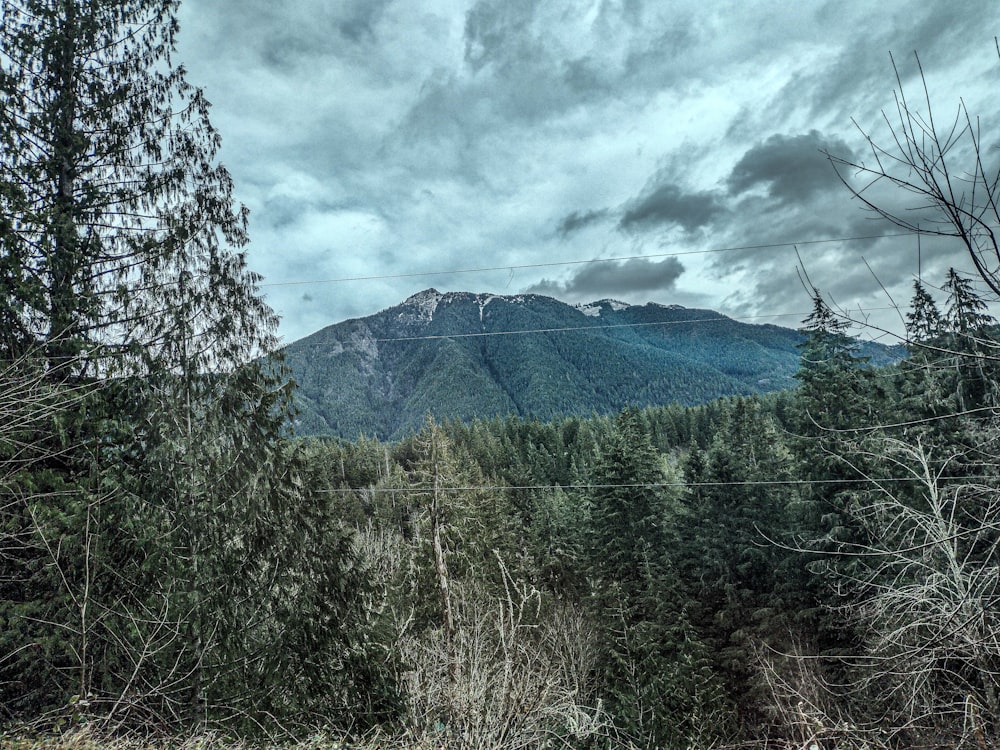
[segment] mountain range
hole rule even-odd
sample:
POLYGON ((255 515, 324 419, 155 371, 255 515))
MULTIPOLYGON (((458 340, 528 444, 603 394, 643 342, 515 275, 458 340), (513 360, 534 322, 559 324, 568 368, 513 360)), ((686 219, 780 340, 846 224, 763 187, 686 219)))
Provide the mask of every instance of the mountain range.
MULTIPOLYGON (((284 356, 298 387, 295 432, 300 435, 333 435, 355 440, 360 434, 393 440, 419 428, 428 412, 441 420, 512 415, 541 418, 615 412, 627 405, 641 406, 674 403, 691 406, 724 396, 770 392, 794 386, 802 334, 786 327, 742 323, 712 311, 657 304, 631 305, 608 299, 575 306, 541 295, 504 296, 428 289, 373 315, 337 323, 284 347, 284 356)), ((876 365, 899 359, 900 351, 870 342, 858 342, 862 352, 876 365)))

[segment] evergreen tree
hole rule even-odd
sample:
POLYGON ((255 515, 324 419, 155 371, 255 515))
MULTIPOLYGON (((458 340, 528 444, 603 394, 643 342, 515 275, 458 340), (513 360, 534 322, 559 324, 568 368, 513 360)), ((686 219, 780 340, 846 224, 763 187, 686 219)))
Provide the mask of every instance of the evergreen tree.
POLYGON ((173 343, 186 340, 189 354, 227 363, 270 348, 273 316, 259 297, 240 248, 246 241, 246 209, 233 209, 231 177, 215 160, 220 138, 208 119, 208 104, 202 92, 186 83, 183 68, 170 66, 175 39, 177 0, 130 2, 123 0, 12 0, 3 4, 0 69, 4 95, 0 118, 4 128, 2 174, 5 226, 5 312, 34 342, 47 341, 50 358, 77 356, 79 367, 91 372, 139 372, 160 355, 176 358, 179 352, 164 352, 173 343))
POLYGON ((640 588, 651 578, 661 575, 668 538, 664 524, 667 511, 667 502, 663 486, 665 477, 660 458, 639 422, 638 412, 630 409, 622 412, 618 417, 591 477, 591 521, 593 532, 591 547, 595 572, 601 581, 614 581, 626 586, 640 588))
POLYGON ((711 649, 713 664, 724 677, 732 697, 740 706, 745 729, 758 728, 763 699, 750 662, 754 643, 764 642, 777 649, 785 647, 790 634, 810 625, 797 623, 803 611, 813 606, 801 557, 778 546, 790 533, 790 507, 796 504, 799 489, 792 483, 794 463, 789 448, 771 416, 765 412, 756 398, 739 398, 725 404, 720 426, 707 453, 693 450, 684 461, 685 480, 690 484, 684 499, 688 510, 681 518, 680 535, 684 542, 691 620, 711 649))
POLYGON ((668 476, 635 410, 626 410, 618 415, 591 477, 589 573, 591 585, 590 607, 602 636, 598 658, 599 690, 618 727, 645 747, 687 747, 694 736, 717 737, 725 732, 728 718, 723 693, 709 663, 705 647, 688 620, 687 604, 671 554, 678 546, 673 530, 680 510, 679 486, 672 492, 667 489, 668 476))
POLYGON ((921 282, 918 280, 914 282, 914 292, 911 302, 910 310, 906 316, 906 324, 907 340, 911 348, 911 357, 915 348, 918 352, 920 344, 932 341, 939 336, 942 330, 942 318, 936 303, 921 282))
POLYGON ((906 315, 907 346, 910 357, 899 364, 896 389, 899 395, 898 416, 894 421, 901 422, 942 415, 946 409, 942 380, 944 322, 935 301, 919 281, 915 281, 910 311, 906 315))
POLYGON ((800 330, 807 337, 800 346, 800 367, 795 376, 800 383, 799 394, 800 419, 804 430, 808 433, 853 426, 863 411, 870 381, 866 367, 868 359, 857 354, 857 344, 848 334, 848 324, 833 312, 818 290, 813 289, 813 309, 800 330))
MULTIPOLYGON (((851 430, 861 427, 873 418, 876 402, 876 380, 866 358, 857 353, 857 342, 849 336, 847 323, 833 313, 818 290, 813 290, 813 310, 800 330, 807 336, 800 346, 800 367, 795 376, 800 385, 796 392, 795 413, 793 428, 798 438, 796 448, 802 467, 801 477, 826 483, 841 478, 855 478, 855 472, 842 460, 844 441, 850 439, 851 430)), ((827 498, 842 488, 832 485, 824 487, 817 485, 813 494, 827 498)))
MULTIPOLYGON (((878 411, 886 402, 881 396, 884 390, 865 358, 858 355, 856 342, 848 336, 846 323, 831 311, 818 290, 814 290, 812 311, 801 330, 807 336, 801 347, 800 368, 796 375, 800 385, 796 392, 791 423, 795 436, 790 443, 795 459, 795 476, 802 481, 790 520, 791 534, 817 550, 833 551, 843 544, 863 543, 865 533, 852 515, 858 478, 866 472, 865 462, 871 458, 856 451, 857 430, 868 427, 882 418, 878 411)), ((838 651, 854 639, 833 612, 825 611, 813 629, 819 651, 838 651)), ((818 579, 802 574, 806 587, 815 587, 818 579)))
POLYGON ((975 291, 970 280, 962 277, 953 269, 949 269, 946 281, 947 305, 944 317, 944 332, 943 343, 948 355, 947 365, 951 372, 951 399, 956 411, 967 411, 996 404, 997 399, 995 375, 998 369, 994 362, 1000 349, 997 344, 995 335, 996 321, 988 312, 987 304, 975 291))
POLYGON ((16 717, 69 708, 119 726, 154 720, 166 726, 190 726, 237 715, 249 726, 300 718, 325 702, 316 691, 335 682, 336 659, 276 691, 274 664, 292 662, 290 650, 344 651, 337 629, 321 626, 355 607, 350 598, 311 594, 312 586, 338 588, 337 577, 351 563, 349 543, 323 545, 303 530, 318 522, 296 493, 296 471, 283 444, 292 391, 280 366, 259 358, 274 346, 275 317, 259 295, 256 276, 245 266, 246 210, 234 205, 230 175, 215 160, 220 138, 208 119, 208 102, 173 61, 178 0, 9 0, 0 5, 0 315, 0 355, 9 360, 40 354, 53 387, 87 390, 88 398, 36 428, 33 440, 46 456, 3 497, 3 526, 20 545, 16 590, 0 604, 0 703, 17 696, 16 717), (315 542, 329 553, 322 562, 303 551, 315 542), (312 606, 291 615, 290 601, 312 606))

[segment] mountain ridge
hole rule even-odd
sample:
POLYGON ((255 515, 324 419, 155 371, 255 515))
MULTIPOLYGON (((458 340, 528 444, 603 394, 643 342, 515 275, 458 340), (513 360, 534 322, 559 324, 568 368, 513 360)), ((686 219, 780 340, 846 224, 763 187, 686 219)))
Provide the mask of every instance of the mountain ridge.
MULTIPOLYGON (((360 434, 393 440, 419 427, 428 412, 438 418, 472 419, 511 414, 548 420, 557 416, 615 412, 626 405, 642 406, 669 403, 692 405, 725 396, 768 392, 794 386, 801 332, 773 325, 741 323, 717 312, 656 303, 632 305, 608 298, 575 306, 538 294, 503 295, 466 292, 439 292, 432 287, 371 315, 330 325, 283 348, 286 361, 298 386, 296 432, 303 435, 333 435, 355 440, 360 434)), ((887 347, 866 342, 858 345, 877 364, 900 358, 887 347)))

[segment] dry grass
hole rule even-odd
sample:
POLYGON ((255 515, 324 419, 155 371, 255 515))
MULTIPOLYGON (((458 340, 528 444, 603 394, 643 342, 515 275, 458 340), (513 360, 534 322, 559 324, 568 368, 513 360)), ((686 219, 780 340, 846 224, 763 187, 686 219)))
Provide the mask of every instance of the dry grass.
POLYGON ((412 744, 384 738, 377 738, 356 742, 346 742, 326 735, 317 735, 307 740, 297 742, 247 743, 209 734, 184 738, 128 739, 103 737, 92 731, 82 729, 56 735, 38 735, 0 734, 0 750, 438 750, 438 746, 433 744, 412 744))

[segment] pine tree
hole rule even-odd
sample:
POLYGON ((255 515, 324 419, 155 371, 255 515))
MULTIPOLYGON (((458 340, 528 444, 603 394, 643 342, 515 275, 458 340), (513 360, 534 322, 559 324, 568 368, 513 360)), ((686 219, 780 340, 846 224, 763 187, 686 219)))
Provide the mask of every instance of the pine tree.
POLYGON ((296 493, 296 470, 283 443, 292 389, 280 366, 262 357, 274 347, 276 319, 259 294, 256 277, 246 266, 246 209, 234 205, 230 175, 216 160, 220 137, 208 118, 209 103, 173 61, 178 0, 9 0, 0 5, 0 284, 0 354, 11 359, 40 353, 54 386, 88 389, 87 400, 38 428, 34 442, 48 446, 46 462, 25 475, 4 508, 3 524, 21 540, 25 574, 18 582, 22 599, 0 602, 0 617, 17 625, 0 636, 0 691, 19 690, 27 673, 38 689, 18 705, 21 717, 68 706, 118 725, 154 719, 164 725, 191 726, 238 714, 249 724, 292 719, 324 702, 315 692, 338 666, 282 686, 283 698, 276 702, 273 663, 292 663, 288 649, 337 650, 342 631, 317 625, 331 611, 301 583, 336 587, 339 567, 351 565, 349 544, 332 544, 323 566, 306 553, 310 513, 296 493), (290 601, 313 601, 314 610, 288 614, 290 601), (275 628, 284 621, 297 636, 277 638, 275 628), (51 644, 47 652, 26 648, 32 642, 51 644))
POLYGON ((705 647, 688 619, 687 603, 673 556, 679 543, 674 531, 681 508, 678 485, 672 492, 665 486, 672 483, 635 410, 627 409, 617 416, 591 477, 589 558, 587 569, 591 584, 590 608, 600 632, 602 647, 598 656, 599 691, 618 727, 644 747, 687 747, 696 734, 712 739, 724 733, 728 719, 721 687, 710 666, 705 647))
POLYGON ((956 411, 968 411, 996 404, 997 399, 995 375, 997 368, 994 362, 1000 349, 997 344, 995 332, 996 320, 989 314, 987 304, 975 291, 970 280, 962 277, 953 269, 949 269, 944 289, 947 294, 947 305, 944 317, 944 329, 943 346, 947 353, 947 365, 952 371, 951 389, 952 400, 956 411))
POLYGON ((911 308, 906 317, 906 325, 907 339, 913 349, 923 343, 931 341, 941 334, 942 326, 941 315, 936 303, 921 282, 918 280, 914 282, 914 293, 911 302, 911 308))

